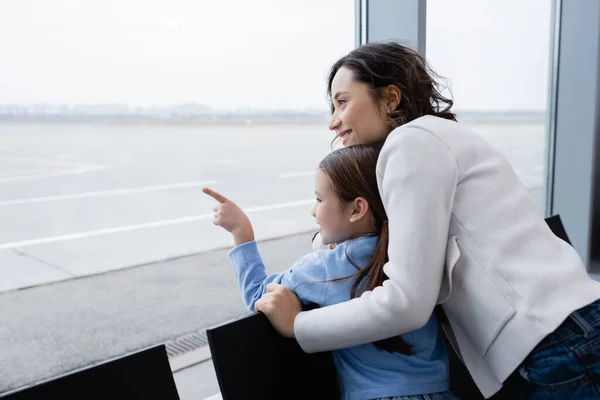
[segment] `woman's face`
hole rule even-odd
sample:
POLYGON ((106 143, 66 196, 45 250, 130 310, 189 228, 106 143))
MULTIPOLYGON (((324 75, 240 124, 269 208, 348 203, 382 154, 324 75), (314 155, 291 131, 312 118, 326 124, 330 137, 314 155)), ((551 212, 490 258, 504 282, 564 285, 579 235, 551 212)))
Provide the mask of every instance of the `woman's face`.
POLYGON ((374 102, 368 86, 364 83, 355 81, 351 70, 342 66, 337 72, 332 82, 331 92, 333 108, 333 113, 329 125, 330 130, 336 131, 337 136, 344 146, 373 143, 385 140, 390 131, 387 124, 388 116, 383 112, 378 104, 374 102))

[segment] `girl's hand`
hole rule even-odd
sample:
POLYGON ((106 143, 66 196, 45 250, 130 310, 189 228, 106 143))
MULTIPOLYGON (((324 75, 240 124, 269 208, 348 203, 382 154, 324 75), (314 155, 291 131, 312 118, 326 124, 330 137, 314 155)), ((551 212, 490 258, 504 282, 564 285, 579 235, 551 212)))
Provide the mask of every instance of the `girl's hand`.
POLYGON ((223 228, 231 233, 234 237, 234 241, 236 246, 250 241, 254 241, 254 232, 250 221, 247 215, 233 202, 217 192, 205 187, 202 191, 216 200, 220 204, 218 204, 212 208, 215 212, 213 222, 214 224, 223 228))

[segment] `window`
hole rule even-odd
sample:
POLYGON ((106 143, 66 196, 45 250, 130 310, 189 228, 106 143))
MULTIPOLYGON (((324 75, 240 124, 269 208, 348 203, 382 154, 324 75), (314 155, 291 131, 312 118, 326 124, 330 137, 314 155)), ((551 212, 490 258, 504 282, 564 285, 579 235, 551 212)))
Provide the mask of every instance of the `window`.
MULTIPOLYGON (((343 0, 291 2, 272 1, 116 0, 94 1, 58 0, 29 0, 4 3, 0 17, 0 278, 0 338, 1 392, 178 336, 245 313, 224 251, 196 257, 187 256, 232 245, 231 235, 212 225, 213 201, 201 193, 202 186, 210 186, 250 210, 258 240, 302 233, 309 249, 308 232, 317 229, 310 212, 313 201, 313 172, 321 158, 330 151, 331 133, 327 132, 328 112, 325 83, 330 64, 354 47, 354 4, 343 0)), ((284 242, 277 260, 279 269, 296 260, 297 252, 284 242)))
POLYGON ((549 74, 552 9, 552 2, 547 0, 536 0, 525 3, 513 0, 499 2, 490 0, 481 1, 465 0, 448 2, 441 0, 429 0, 427 4, 426 53, 429 61, 436 72, 450 79, 452 93, 458 118, 469 125, 502 152, 510 162, 521 180, 531 192, 543 214, 545 210, 545 189, 547 142, 549 74))

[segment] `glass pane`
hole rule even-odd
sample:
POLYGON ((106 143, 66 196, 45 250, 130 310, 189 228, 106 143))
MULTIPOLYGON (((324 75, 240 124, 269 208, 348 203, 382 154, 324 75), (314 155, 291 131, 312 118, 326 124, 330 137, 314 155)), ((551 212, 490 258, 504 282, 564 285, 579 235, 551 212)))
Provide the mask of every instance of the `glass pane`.
POLYGON ((511 163, 519 177, 531 192, 542 214, 545 208, 545 188, 547 141, 548 101, 551 40, 552 0, 534 0, 526 2, 515 0, 500 1, 488 0, 460 0, 449 2, 442 0, 427 0, 427 38, 426 47, 427 57, 435 71, 449 80, 459 120, 469 125, 501 151, 511 163))
MULTIPOLYGON (((233 246, 231 235, 212 224, 214 200, 201 193, 202 186, 210 186, 249 210, 258 241, 302 233, 302 251, 311 247, 307 235, 318 228, 310 214, 314 201, 313 172, 321 158, 330 151, 329 115, 325 84, 329 66, 354 47, 354 3, 343 0, 288 2, 272 0, 229 0, 225 1, 165 0, 28 0, 3 3, 0 18, 0 286, 0 364, 3 368, 0 392, 138 349, 238 316, 246 312, 224 251, 201 258, 184 257, 233 246)), ((272 250, 274 265, 282 270, 298 258, 300 249, 284 241, 272 250)))

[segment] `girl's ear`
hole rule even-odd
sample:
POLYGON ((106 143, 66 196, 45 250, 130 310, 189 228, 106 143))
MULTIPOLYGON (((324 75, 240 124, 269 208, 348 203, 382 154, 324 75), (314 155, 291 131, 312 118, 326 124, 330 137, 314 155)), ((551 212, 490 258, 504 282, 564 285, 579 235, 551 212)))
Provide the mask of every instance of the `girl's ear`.
POLYGON ((368 213, 369 209, 369 204, 366 199, 362 197, 358 197, 352 202, 351 209, 350 222, 354 222, 358 221, 364 217, 368 213))

